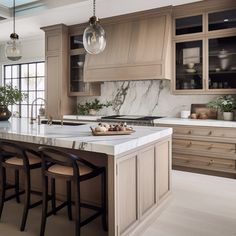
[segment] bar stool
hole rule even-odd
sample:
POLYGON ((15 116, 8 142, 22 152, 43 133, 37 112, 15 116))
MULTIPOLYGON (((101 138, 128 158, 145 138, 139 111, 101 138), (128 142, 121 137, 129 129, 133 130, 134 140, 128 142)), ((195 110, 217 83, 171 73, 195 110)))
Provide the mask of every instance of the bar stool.
POLYGON ((41 204, 43 200, 31 204, 31 193, 33 192, 31 189, 31 182, 30 171, 37 168, 41 168, 41 160, 39 154, 35 150, 25 148, 13 142, 0 140, 0 219, 2 214, 4 205, 5 202, 15 198, 18 203, 20 203, 20 195, 25 194, 24 208, 21 223, 20 230, 24 231, 27 219, 29 209, 33 208, 41 204), (6 169, 13 169, 15 172, 15 182, 13 185, 7 184, 6 179, 6 169), (24 175, 24 191, 19 191, 19 171, 23 171, 24 175), (6 190, 15 188, 15 194, 6 197, 6 190))
POLYGON ((71 209, 72 202, 71 199, 71 183, 73 183, 74 187, 75 196, 74 200, 75 204, 75 235, 80 236, 80 231, 81 227, 87 224, 96 218, 101 215, 102 217, 102 221, 103 229, 107 231, 106 214, 106 176, 105 167, 98 167, 76 155, 54 148, 44 147, 40 147, 39 149, 41 153, 42 165, 43 189, 43 205, 42 214, 41 229, 40 236, 44 236, 46 224, 47 217, 51 216, 64 207, 67 206, 68 210, 68 216, 70 220, 72 220, 71 209), (101 176, 101 207, 96 206, 84 203, 81 202, 80 195, 81 191, 80 186, 80 182, 88 180, 93 178, 97 176, 101 176), (67 200, 58 206, 55 205, 55 180, 59 178, 64 179, 67 184, 67 200), (81 220, 81 206, 96 211, 93 215, 82 221, 81 220), (49 177, 51 180, 51 196, 49 196, 48 191, 48 181, 49 177), (48 212, 48 201, 52 199, 52 210, 48 212))

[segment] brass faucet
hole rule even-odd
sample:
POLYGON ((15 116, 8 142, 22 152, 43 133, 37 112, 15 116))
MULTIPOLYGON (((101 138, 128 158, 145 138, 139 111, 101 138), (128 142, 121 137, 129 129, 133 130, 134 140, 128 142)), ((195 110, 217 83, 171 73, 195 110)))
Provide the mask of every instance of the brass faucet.
POLYGON ((45 99, 41 98, 36 98, 36 100, 35 98, 31 104, 31 111, 30 124, 33 124, 35 122, 33 121, 37 119, 35 118, 33 118, 33 107, 34 103, 38 100, 40 100, 44 101, 45 107, 46 109, 47 107, 47 101, 45 99))

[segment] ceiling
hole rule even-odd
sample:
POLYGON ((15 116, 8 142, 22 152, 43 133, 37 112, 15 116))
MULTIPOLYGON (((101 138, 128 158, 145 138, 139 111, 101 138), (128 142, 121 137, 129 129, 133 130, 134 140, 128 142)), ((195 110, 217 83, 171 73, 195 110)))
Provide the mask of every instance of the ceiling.
MULTIPOLYGON (((40 30, 40 27, 63 23, 67 25, 77 24, 79 23, 86 22, 92 14, 92 0, 16 0, 16 33, 18 33, 21 39, 25 40, 34 37, 43 37, 43 31, 40 30)), ((99 18, 103 18, 118 15, 155 8, 172 5, 179 5, 187 3, 201 1, 199 0, 96 0, 96 14, 99 18)), ((7 40, 12 32, 12 9, 11 9, 13 0, 0 0, 0 44, 7 40)))

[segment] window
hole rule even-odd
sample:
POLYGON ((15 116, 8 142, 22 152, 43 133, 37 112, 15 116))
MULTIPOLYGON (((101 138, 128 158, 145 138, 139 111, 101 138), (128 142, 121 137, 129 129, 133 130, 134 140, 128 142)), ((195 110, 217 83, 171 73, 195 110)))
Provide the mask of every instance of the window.
MULTIPOLYGON (((9 65, 4 65, 4 85, 8 84, 19 89, 19 90, 27 95, 26 99, 18 104, 12 106, 8 108, 13 114, 13 115, 18 113, 20 117, 30 117, 30 106, 34 99, 39 98, 45 98, 45 62, 36 62, 34 63, 29 63, 9 65)), ((42 100, 38 100, 34 107, 34 116, 37 116, 39 108, 42 104, 44 105, 42 100)))

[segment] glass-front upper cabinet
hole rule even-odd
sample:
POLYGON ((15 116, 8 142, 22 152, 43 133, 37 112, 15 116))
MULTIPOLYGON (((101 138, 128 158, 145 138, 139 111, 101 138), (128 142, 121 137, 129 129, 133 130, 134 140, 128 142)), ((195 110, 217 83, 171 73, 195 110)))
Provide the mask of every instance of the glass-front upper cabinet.
POLYGON ((236 9, 233 9, 229 10, 217 12, 211 13, 208 14, 208 31, 222 30, 225 29, 236 28, 236 9))
POLYGON ((203 24, 202 15, 196 15, 198 16, 193 16, 181 18, 175 19, 175 34, 176 36, 190 34, 203 32, 203 24))
POLYGON ((209 71, 208 85, 210 90, 215 89, 235 89, 236 87, 236 36, 233 36, 229 37, 225 37, 209 39, 209 71))
POLYGON ((83 35, 77 35, 75 36, 71 36, 70 39, 70 75, 69 94, 72 95, 76 95, 76 93, 81 93, 85 92, 86 88, 86 84, 83 82, 84 68, 85 57, 86 55, 85 50, 83 46, 83 35))
POLYGON ((82 32, 77 35, 71 35, 69 38, 70 45, 69 50, 69 96, 96 96, 100 95, 100 83, 85 83, 84 80, 84 70, 85 60, 87 55, 83 45, 83 33, 82 35, 83 30, 80 31, 82 32))
POLYGON ((201 40, 196 40, 198 41, 194 41, 180 42, 176 43, 176 75, 175 86, 176 90, 202 90, 203 88, 203 56, 202 58, 203 50, 203 41, 201 40))

